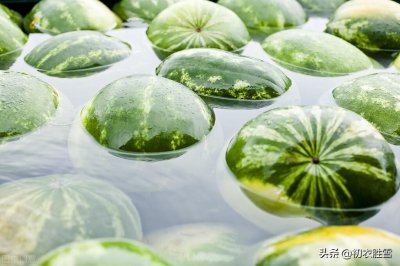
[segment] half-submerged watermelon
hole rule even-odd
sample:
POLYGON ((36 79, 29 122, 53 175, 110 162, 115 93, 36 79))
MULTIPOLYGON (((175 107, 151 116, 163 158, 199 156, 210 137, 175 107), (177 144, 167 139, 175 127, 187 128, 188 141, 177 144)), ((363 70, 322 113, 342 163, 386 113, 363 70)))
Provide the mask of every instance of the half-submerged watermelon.
POLYGON ((13 20, 4 13, 2 16, 0 13, 0 70, 5 70, 9 68, 15 61, 21 53, 23 47, 27 41, 27 37, 13 20))
POLYGON ((342 5, 328 23, 326 31, 331 34, 338 36, 360 48, 370 51, 400 51, 400 31, 399 22, 400 4, 389 0, 353 0, 342 5))
POLYGON ((280 96, 286 92, 290 87, 292 83, 290 79, 281 71, 276 67, 261 60, 247 57, 216 49, 199 48, 201 49, 191 49, 178 52, 168 57, 156 70, 157 75, 179 82, 188 87, 198 94, 208 103, 215 106, 226 107, 235 107, 254 108, 271 104, 271 100, 280 96))
POLYGON ((26 179, 0 185, 0 246, 0 261, 10 261, 9 266, 24 265, 29 263, 23 260, 29 257, 38 258, 48 252, 60 246, 74 241, 105 237, 120 237, 134 239, 141 239, 142 233, 140 219, 136 209, 128 197, 120 191, 107 183, 85 176, 78 176, 66 175, 64 176, 50 176, 26 179), (11 257, 16 260, 7 260, 11 257))
POLYGON ((121 239, 99 239, 73 243, 62 247, 49 253, 33 265, 38 266, 105 266, 113 265, 118 266, 171 266, 170 264, 160 257, 153 251, 151 249, 140 243, 121 239))
POLYGON ((255 258, 255 262, 239 264, 242 266, 293 266, 308 265, 329 266, 335 265, 348 266, 395 266, 399 265, 400 247, 400 237, 396 235, 380 230, 370 228, 354 226, 343 226, 341 227, 323 227, 312 230, 277 238, 266 243, 260 248, 255 258))
POLYGON ((298 29, 278 32, 266 38, 262 45, 264 50, 279 64, 293 71, 309 75, 318 76, 341 76, 368 69, 372 67, 371 61, 362 51, 345 41, 329 34, 298 29))
POLYGON ((246 25, 251 34, 258 36, 266 36, 275 32, 290 28, 298 27, 302 25, 307 21, 307 17, 301 5, 295 0, 220 0, 218 3, 234 11, 242 20, 246 25))
POLYGON ((0 71, 0 143, 8 139, 18 137, 31 132, 37 129, 45 124, 53 117, 57 110, 59 101, 59 96, 52 86, 28 74, 13 72, 8 72, 0 71))
POLYGON ((53 34, 58 34, 71 31, 86 30, 102 31, 103 32, 121 27, 122 23, 119 17, 118 17, 101 2, 97 0, 43 0, 36 4, 24 20, 24 27, 27 32, 43 32, 53 34))
POLYGON ((250 41, 250 37, 246 27, 238 16, 233 12, 225 7, 208 1, 196 0, 182 1, 171 6, 160 13, 151 23, 147 31, 148 38, 152 42, 160 56, 168 55, 181 50, 193 48, 216 48, 224 50, 233 51, 241 49, 250 41))
POLYGON ((399 146, 400 142, 400 74, 380 73, 361 77, 347 82, 334 89, 332 93, 334 99, 337 104, 342 107, 348 109, 361 115, 376 127, 388 141, 399 146))
POLYGON ((213 112, 200 97, 186 87, 176 82, 161 77, 133 75, 116 81, 103 88, 86 106, 81 113, 81 119, 84 127, 93 137, 99 143, 117 154, 123 154, 141 157, 159 154, 163 156, 171 152, 176 156, 184 153, 186 148, 204 139, 210 132, 214 125, 215 117, 213 112))
POLYGON ((383 137, 374 127, 361 117, 354 113, 338 107, 328 107, 312 106, 302 107, 292 106, 274 109, 263 113, 246 124, 231 142, 226 154, 226 162, 235 179, 239 181, 241 188, 253 203, 268 212, 282 216, 301 216, 332 224, 349 224, 356 223, 373 215, 379 210, 379 206, 388 200, 397 192, 399 179, 393 152, 383 137))
POLYGON ((329 16, 333 13, 334 13, 337 8, 341 5, 347 1, 348 0, 299 0, 297 1, 301 4, 308 14, 315 15, 329 16))
POLYGON ((30 65, 34 67, 39 71, 51 76, 62 77, 81 77, 91 75, 105 70, 114 64, 130 56, 131 52, 131 48, 129 44, 123 42, 117 39, 95 31, 78 31, 76 32, 69 32, 53 37, 39 45, 35 48, 25 57, 25 61, 30 65))

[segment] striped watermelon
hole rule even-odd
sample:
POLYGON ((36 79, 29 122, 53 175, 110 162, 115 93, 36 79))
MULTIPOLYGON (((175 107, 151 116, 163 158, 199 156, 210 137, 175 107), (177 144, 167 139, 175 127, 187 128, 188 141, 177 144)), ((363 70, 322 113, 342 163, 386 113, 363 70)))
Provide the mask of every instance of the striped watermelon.
POLYGON ((399 145, 400 143, 400 123, 399 119, 400 115, 400 74, 383 73, 379 73, 358 78, 347 82, 335 88, 332 94, 336 103, 340 106, 355 112, 361 115, 375 126, 389 142, 399 145))
POLYGON ((58 107, 59 97, 57 93, 52 86, 30 75, 16 72, 8 72, 0 71, 0 143, 6 139, 17 137, 35 130, 42 126, 53 117, 58 107))
POLYGON ((342 38, 362 49, 373 51, 379 51, 383 50, 396 51, 400 50, 400 31, 399 22, 400 4, 394 2, 389 0, 354 0, 344 4, 339 8, 331 19, 327 26, 327 32, 342 38))
POLYGON ((399 265, 400 255, 400 237, 390 233, 370 228, 354 226, 344 226, 342 227, 323 227, 300 233, 286 236, 267 242, 259 251, 255 258, 256 262, 247 264, 239 264, 242 266, 294 266, 307 265, 330 266, 334 265, 349 266, 395 266, 399 265), (338 253, 335 258, 335 249, 338 253))
POLYGON ((298 1, 309 14, 324 15, 330 16, 339 6, 346 2, 346 0, 298 0, 298 1))
POLYGON ((265 36, 284 29, 297 27, 303 24, 307 21, 307 17, 301 5, 295 0, 220 0, 218 3, 232 10, 242 19, 251 33, 257 35, 265 36))
POLYGON ((5 6, 1 4, 0 5, 0 16, 3 16, 10 19, 11 20, 20 27, 22 26, 22 21, 23 19, 21 15, 17 12, 13 10, 12 10, 5 6))
POLYGON ((289 30, 276 33, 270 36, 264 41, 262 45, 265 51, 279 64, 293 71, 309 75, 320 76, 340 76, 368 69, 372 67, 370 59, 357 48, 337 37, 324 33, 298 29, 294 30, 289 30))
POLYGON ((99 32, 91 31, 78 31, 65 33, 54 37, 44 42, 35 48, 25 57, 25 61, 30 65, 34 67, 39 71, 51 76, 62 77, 79 77, 91 75, 105 70, 113 64, 126 58, 131 54, 131 50, 130 45, 119 40, 99 32))
POLYGON ((396 193, 399 180, 394 155, 391 149, 380 133, 370 124, 359 116, 342 108, 313 106, 302 107, 293 106, 274 109, 266 112, 247 123, 231 142, 226 154, 226 162, 232 173, 241 184, 244 192, 256 205, 265 210, 281 216, 304 216, 334 224, 345 224, 357 222, 374 214, 376 210, 362 210, 384 203, 396 193), (354 212, 346 211, 353 208, 354 212))
POLYGON ((277 68, 263 61, 216 49, 199 48, 186 50, 175 53, 166 59, 156 70, 157 75, 179 82, 188 87, 201 96, 210 104, 224 107, 231 106, 256 107, 271 104, 262 100, 272 99, 282 95, 291 87, 291 80, 281 71, 277 68))
POLYGON ((73 243, 62 247, 51 252, 39 260, 34 266, 108 266, 113 265, 120 266, 169 266, 171 265, 164 260, 147 247, 140 243, 121 239, 99 239, 73 243))
MULTIPOLYGON (((29 257, 38 258, 51 250, 64 244, 79 240, 104 237, 123 237, 135 239, 140 239, 142 235, 140 221, 137 211, 127 196, 107 183, 84 176, 77 176, 68 175, 64 176, 50 176, 26 179, 0 185, 0 261, 7 261, 8 256, 22 259, 29 257)), ((23 261, 14 260, 3 266, 9 266, 24 265, 23 261)))
POLYGON ((110 10, 101 2, 97 0, 41 0, 30 12, 24 19, 24 27, 27 32, 43 32, 53 34, 58 34, 71 31, 84 30, 107 31, 112 29, 121 27, 122 21, 110 10))
POLYGON ((170 54, 181 50, 193 48, 215 48, 232 51, 242 49, 250 40, 250 36, 244 24, 236 14, 224 7, 208 1, 192 0, 188 0, 174 4, 160 13, 151 23, 147 31, 147 35, 149 39, 154 45, 156 50, 162 54, 170 54))
POLYGON ((5 13, 2 15, 0 10, 0 70, 5 70, 9 68, 15 61, 22 52, 22 48, 27 41, 27 37, 22 31, 5 13))
POLYGON ((161 77, 153 76, 142 76, 135 75, 115 81, 104 88, 86 105, 80 116, 84 127, 100 144, 114 151, 139 153, 139 154, 163 152, 180 150, 203 140, 213 127, 215 119, 213 111, 197 95, 181 84, 161 77))

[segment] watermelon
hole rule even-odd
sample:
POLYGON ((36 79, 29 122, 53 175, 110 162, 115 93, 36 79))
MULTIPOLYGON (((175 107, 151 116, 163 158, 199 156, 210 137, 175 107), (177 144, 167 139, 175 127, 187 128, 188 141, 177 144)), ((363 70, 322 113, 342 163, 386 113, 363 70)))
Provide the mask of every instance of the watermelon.
POLYGON ((149 39, 153 44, 155 49, 161 56, 168 55, 181 50, 193 48, 216 48, 224 50, 233 51, 243 48, 250 40, 249 34, 245 26, 239 17, 229 9, 214 3, 208 1, 196 0, 187 0, 175 4, 164 10, 151 22, 147 31, 147 35, 149 39))
POLYGON ((66 32, 81 30, 107 31, 122 26, 122 21, 110 10, 101 2, 97 0, 43 0, 36 4, 25 18, 24 21, 24 27, 27 32, 43 32, 53 34, 58 34, 66 32))
MULTIPOLYGON (((136 209, 128 197, 120 191, 107 183, 81 175, 67 175, 63 176, 49 176, 25 179, 0 185, 0 242, 0 261, 6 260, 10 256, 32 256, 36 259, 53 249, 70 242, 87 239, 106 237, 122 237, 136 239, 140 239, 142 235, 140 220, 136 209)), ((8 266, 23 265, 15 260, 8 266)))
POLYGON ((370 228, 355 226, 344 226, 338 227, 332 226, 330 227, 323 227, 303 232, 282 237, 269 241, 262 246, 258 252, 255 259, 255 263, 239 264, 243 266, 293 266, 308 265, 329 266, 333 265, 350 266, 397 266, 399 262, 400 250, 400 237, 390 233, 370 228), (335 249, 339 252, 335 258, 335 249))
POLYGON ((371 68, 372 66, 371 60, 357 48, 337 37, 324 33, 310 31, 306 30, 297 29, 295 30, 288 30, 276 33, 266 38, 262 45, 264 50, 279 64, 293 71, 309 75, 318 76, 341 76, 371 68))
POLYGON ((307 21, 307 17, 301 5, 295 0, 220 0, 218 3, 232 10, 242 19, 251 33, 256 36, 265 36, 289 28, 298 27, 307 21))
POLYGON ((394 2, 389 0, 354 0, 344 4, 339 8, 331 19, 327 26, 326 32, 338 36, 360 48, 373 52, 378 51, 396 51, 400 50, 400 31, 398 15, 400 12, 400 4, 394 2))
POLYGON ((42 126, 52 118, 57 110, 58 106, 59 98, 58 94, 52 86, 30 75, 22 73, 0 71, 0 143, 8 139, 19 137, 35 130, 42 126))
POLYGON ((27 41, 27 37, 22 31, 5 13, 1 14, 3 9, 0 9, 0 70, 5 70, 9 68, 15 61, 21 53, 24 45, 27 41))
POLYGON ((89 266, 108 266, 112 265, 121 266, 172 266, 160 257, 150 249, 141 243, 120 239, 99 239, 73 243, 62 247, 55 250, 43 257, 34 265, 37 266, 89 266))
POLYGON ((396 145, 400 145, 400 123, 399 119, 400 115, 400 74, 380 73, 361 77, 347 82, 335 88, 332 94, 335 101, 338 105, 361 115, 376 127, 388 141, 396 145))
POLYGON ((147 153, 158 153, 179 151, 192 145, 204 139, 212 129, 215 121, 214 113, 196 94, 181 84, 161 77, 133 75, 116 81, 103 88, 86 106, 81 113, 82 124, 89 134, 100 144, 113 151, 126 152, 143 156, 147 153))
POLYGON ((181 51, 173 54, 160 64, 156 71, 157 75, 179 82, 188 87, 201 96, 208 103, 215 106, 228 107, 228 106, 257 107, 270 104, 272 101, 264 101, 273 99, 282 95, 289 89, 292 83, 290 79, 281 71, 272 65, 258 59, 251 58, 216 49, 204 48, 198 48, 181 51))
POLYGON ((25 61, 30 65, 34 67, 41 72, 51 76, 72 78, 73 77, 79 77, 91 75, 105 70, 115 63, 129 57, 131 53, 131 49, 129 44, 122 42, 117 39, 95 31, 79 31, 75 32, 70 32, 58 35, 42 43, 36 47, 25 57, 25 61))
POLYGON ((146 237, 146 242, 162 253, 176 266, 231 266, 233 261, 243 250, 245 246, 237 231, 230 227, 224 225, 214 224, 189 224, 166 229, 162 231, 153 233, 146 237))
POLYGON ((315 15, 330 15, 341 5, 347 1, 345 0, 298 0, 298 1, 303 7, 307 12, 308 14, 315 15))
POLYGON ((354 113, 338 107, 309 106, 305 107, 290 106, 274 109, 263 113, 246 124, 231 142, 226 153, 227 166, 250 200, 262 209, 280 216, 303 216, 331 224, 347 224, 356 223, 369 217, 379 210, 377 206, 387 201, 397 192, 399 179, 393 152, 382 136, 374 127, 361 117, 354 113))
POLYGON ((17 12, 13 10, 12 10, 5 6, 1 4, 0 5, 0 16, 3 16, 10 19, 11 20, 20 27, 22 26, 22 23, 23 19, 21 15, 17 12))

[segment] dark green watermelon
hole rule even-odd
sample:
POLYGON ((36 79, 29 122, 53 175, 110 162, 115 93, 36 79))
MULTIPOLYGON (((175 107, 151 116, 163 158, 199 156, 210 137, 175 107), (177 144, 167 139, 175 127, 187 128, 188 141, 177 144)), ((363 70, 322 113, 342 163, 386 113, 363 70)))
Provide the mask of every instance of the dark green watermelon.
POLYGON ((39 45, 35 48, 25 57, 25 61, 30 65, 34 67, 39 71, 51 76, 62 77, 81 77, 91 75, 105 70, 113 64, 130 56, 131 52, 130 45, 114 38, 95 31, 78 31, 76 32, 69 32, 53 37, 39 45))
POLYGON ((334 224, 343 224, 356 223, 367 218, 376 212, 375 207, 387 201, 397 192, 399 179, 393 152, 381 134, 368 122, 356 114, 338 107, 322 107, 316 106, 300 107, 292 106, 274 109, 266 112, 247 123, 231 142, 226 154, 226 161, 229 168, 242 187, 247 196, 259 207, 269 212, 282 216, 305 216, 324 222, 334 224))
POLYGON ((237 107, 254 108, 271 104, 272 101, 267 101, 283 95, 290 87, 292 83, 290 79, 281 71, 277 68, 261 60, 247 57, 216 49, 190 49, 175 53, 166 59, 156 70, 157 75, 179 82, 188 87, 201 96, 208 103, 215 106, 226 107, 237 107))

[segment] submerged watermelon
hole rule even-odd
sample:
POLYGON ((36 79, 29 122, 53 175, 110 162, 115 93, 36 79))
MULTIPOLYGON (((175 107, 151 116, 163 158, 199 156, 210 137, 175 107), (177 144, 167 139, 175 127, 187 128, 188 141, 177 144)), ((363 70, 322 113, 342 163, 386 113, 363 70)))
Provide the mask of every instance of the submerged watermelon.
POLYGON ((267 211, 282 216, 305 216, 332 224, 353 223, 364 219, 373 214, 375 210, 357 212, 357 209, 374 207, 383 203, 392 197, 398 189, 398 176, 393 152, 382 136, 373 126, 356 114, 338 107, 321 107, 317 106, 299 107, 293 106, 274 109, 264 113, 247 123, 231 142, 226 154, 226 161, 229 168, 242 187, 247 196, 257 205, 267 211), (355 212, 347 212, 352 208, 355 212))
POLYGON ((120 41, 114 38, 95 31, 76 31, 62 34, 54 37, 42 43, 35 48, 25 57, 25 61, 30 65, 36 68, 40 71, 48 75, 60 77, 79 77, 91 75, 107 69, 113 64, 126 58, 131 54, 131 49, 129 44, 120 41))
POLYGON ((343 4, 336 12, 327 26, 327 32, 342 38, 362 49, 373 51, 379 51, 383 50, 396 51, 400 50, 400 31, 399 22, 400 4, 394 2, 389 0, 354 0, 343 4))
POLYGON ((370 228, 354 226, 345 226, 341 227, 323 227, 300 233, 283 237, 267 242, 259 251, 256 257, 256 263, 241 266, 294 266, 307 265, 330 266, 334 265, 349 266, 395 266, 399 265, 398 259, 400 255, 400 237, 390 233, 370 228), (338 250, 339 254, 335 258, 335 250, 338 250), (342 251, 348 251, 346 254, 342 251))
POLYGON ((379 73, 358 78, 347 82, 337 87, 332 93, 336 103, 342 107, 358 113, 374 125, 385 137, 391 143, 399 145, 400 141, 400 74, 383 73, 379 73))
MULTIPOLYGON (((0 239, 0 260, 6 260, 8 256, 32 256, 36 259, 53 249, 70 242, 87 239, 105 237, 123 237, 135 239, 140 239, 142 235, 140 220, 136 209, 128 197, 120 191, 107 183, 84 176, 77 176, 68 175, 64 176, 50 176, 26 179, 4 184, 0 186, 0 239)), ((24 265, 16 261, 9 266, 24 265)))
POLYGON ((0 72, 0 142, 8 138, 17 137, 35 130, 42 126, 53 117, 58 107, 59 97, 57 93, 52 86, 30 75, 16 72, 0 72))
POLYGON ((93 240, 73 243, 62 247, 51 252, 42 258, 34 265, 39 266, 105 266, 115 265, 118 266, 169 266, 171 265, 164 260, 147 247, 140 243, 121 239, 100 239, 98 240, 93 240))
POLYGON ((1 15, 0 11, 0 70, 5 70, 9 68, 15 61, 22 52, 22 48, 27 41, 27 37, 18 26, 18 25, 13 22, 9 17, 5 15, 1 15))
POLYGON ((229 51, 241 49, 250 41, 250 36, 244 24, 236 14, 224 7, 208 1, 194 0, 187 0, 175 4, 164 10, 152 21, 147 31, 147 35, 149 39, 154 45, 157 51, 161 51, 165 54, 170 54, 181 50, 193 48, 216 48, 229 51))
POLYGON ((338 7, 347 1, 348 0, 298 0, 298 1, 304 8, 309 14, 324 15, 329 15, 333 13, 338 7))
POLYGON ((188 87, 204 98, 206 102, 222 107, 233 106, 256 107, 260 105, 269 105, 264 100, 269 100, 280 96, 286 92, 291 86, 291 80, 281 71, 277 68, 261 60, 242 56, 232 53, 215 49, 191 49, 178 52, 167 58, 156 70, 157 75, 179 82, 188 87))
POLYGON ((372 64, 369 58, 358 49, 345 41, 329 34, 297 29, 298 30, 289 30, 276 33, 270 36, 264 41, 262 45, 264 49, 276 62, 289 69, 298 72, 309 75, 320 76, 341 76, 371 68, 372 64))
POLYGON ((219 4, 223 5, 232 10, 243 20, 251 34, 265 36, 284 29, 297 27, 303 24, 307 21, 307 17, 301 5, 295 0, 220 0, 219 4))
POLYGON ((139 153, 152 153, 174 151, 188 147, 204 139, 213 127, 215 118, 213 112, 198 96, 183 85, 170 80, 155 76, 138 76, 134 75, 115 81, 104 88, 86 105, 81 114, 81 119, 84 127, 100 144, 112 150, 139 153))
POLYGON ((71 31, 84 30, 107 31, 112 29, 121 27, 122 23, 120 19, 100 1, 96 0, 43 0, 34 6, 34 7, 24 20, 24 27, 27 32, 43 32, 53 34, 58 34, 71 31))

